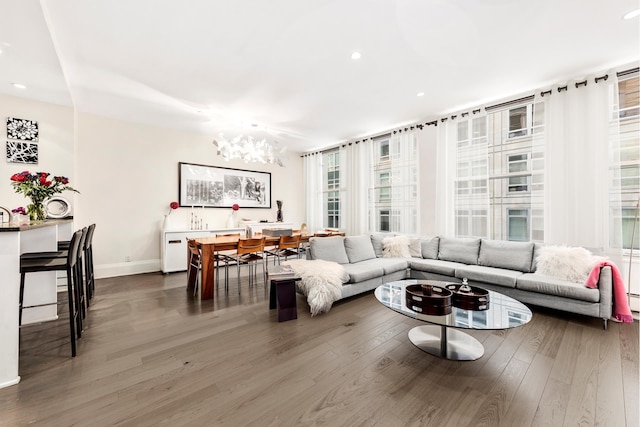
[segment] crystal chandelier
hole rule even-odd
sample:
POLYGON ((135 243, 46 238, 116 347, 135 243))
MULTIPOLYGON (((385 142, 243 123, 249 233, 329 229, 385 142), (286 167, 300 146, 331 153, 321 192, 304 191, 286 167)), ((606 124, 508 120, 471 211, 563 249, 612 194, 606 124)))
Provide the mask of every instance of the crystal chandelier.
POLYGON ((245 135, 241 134, 228 141, 222 133, 212 142, 217 149, 217 154, 220 155, 227 161, 234 159, 240 159, 247 163, 253 163, 257 162, 261 163, 276 164, 283 167, 282 159, 280 157, 284 152, 284 148, 280 148, 278 142, 268 142, 265 138, 259 139, 255 139, 250 135, 245 135))

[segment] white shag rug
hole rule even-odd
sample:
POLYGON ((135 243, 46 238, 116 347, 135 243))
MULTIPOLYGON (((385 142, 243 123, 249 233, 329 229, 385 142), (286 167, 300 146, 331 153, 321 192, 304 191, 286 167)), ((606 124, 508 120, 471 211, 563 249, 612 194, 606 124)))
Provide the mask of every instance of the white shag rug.
POLYGON ((545 246, 540 249, 540 253, 537 258, 537 266, 536 273, 546 276, 555 278, 571 282, 583 284, 591 271, 592 267, 599 261, 605 258, 593 255, 590 251, 581 247, 557 246, 545 246))
POLYGON ((329 311, 333 303, 341 298, 342 294, 342 284, 349 280, 349 276, 346 272, 343 266, 337 263, 323 260, 311 260, 295 259, 281 263, 284 265, 290 265, 297 276, 301 277, 299 287, 307 298, 312 316, 329 311))

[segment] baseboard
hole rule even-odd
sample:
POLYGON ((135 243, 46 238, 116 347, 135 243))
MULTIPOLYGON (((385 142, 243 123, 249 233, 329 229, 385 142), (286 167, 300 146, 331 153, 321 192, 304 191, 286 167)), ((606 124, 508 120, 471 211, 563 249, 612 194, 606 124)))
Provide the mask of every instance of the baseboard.
POLYGON ((119 263, 95 265, 94 270, 95 279, 100 279, 104 278, 122 276, 154 272, 160 271, 161 265, 160 259, 154 259, 150 260, 119 263))

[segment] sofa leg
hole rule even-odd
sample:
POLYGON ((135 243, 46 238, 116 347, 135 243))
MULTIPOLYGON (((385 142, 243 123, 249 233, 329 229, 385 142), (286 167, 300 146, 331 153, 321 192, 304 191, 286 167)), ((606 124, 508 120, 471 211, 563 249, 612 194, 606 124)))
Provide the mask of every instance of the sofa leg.
POLYGON ((603 320, 603 329, 606 330, 607 330, 607 319, 605 318, 601 319, 603 320))

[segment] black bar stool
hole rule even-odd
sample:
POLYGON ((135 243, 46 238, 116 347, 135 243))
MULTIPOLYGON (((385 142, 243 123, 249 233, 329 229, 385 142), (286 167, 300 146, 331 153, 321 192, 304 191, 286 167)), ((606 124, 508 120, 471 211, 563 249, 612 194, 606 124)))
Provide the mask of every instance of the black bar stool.
POLYGON ((22 325, 22 315, 24 294, 25 276, 28 273, 54 271, 66 271, 67 277, 67 288, 69 312, 69 320, 72 358, 76 356, 76 339, 81 338, 82 326, 82 308, 84 304, 83 297, 80 291, 82 287, 82 273, 78 268, 78 263, 80 244, 83 234, 81 230, 75 232, 70 242, 70 246, 66 258, 52 257, 25 259, 21 259, 20 264, 20 270, 21 276, 19 302, 19 324, 22 325))
POLYGON ((92 242, 96 223, 89 225, 88 229, 83 250, 84 254, 85 280, 87 304, 89 306, 95 292, 94 273, 94 268, 92 247, 92 242))

